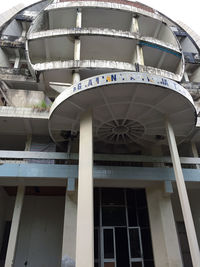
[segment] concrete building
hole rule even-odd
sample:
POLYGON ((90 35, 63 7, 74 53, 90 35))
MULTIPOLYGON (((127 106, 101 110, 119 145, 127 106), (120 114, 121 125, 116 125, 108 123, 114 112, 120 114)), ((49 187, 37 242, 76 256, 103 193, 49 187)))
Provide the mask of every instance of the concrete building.
POLYGON ((56 0, 44 0, 24 8, 18 7, 13 15, 4 16, 0 29, 0 206, 0 266, 12 267, 73 267, 200 267, 199 245, 200 239, 200 158, 199 100, 200 96, 200 38, 184 25, 178 24, 159 12, 138 2, 131 2, 124 0, 98 0, 94 1, 56 0))

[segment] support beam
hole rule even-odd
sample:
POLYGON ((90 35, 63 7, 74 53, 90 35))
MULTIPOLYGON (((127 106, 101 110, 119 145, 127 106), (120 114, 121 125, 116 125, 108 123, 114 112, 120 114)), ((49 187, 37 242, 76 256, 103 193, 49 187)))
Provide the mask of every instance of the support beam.
POLYGON ((16 58, 15 59, 14 68, 19 68, 20 62, 20 56, 19 49, 15 49, 16 58))
POLYGON ((162 26, 162 22, 159 24, 158 24, 155 30, 153 37, 154 38, 156 39, 158 36, 160 32, 162 26))
POLYGON ((92 121, 92 111, 86 111, 82 116, 80 122, 80 129, 79 152, 79 169, 78 192, 78 198, 77 221, 77 225, 76 248, 76 267, 94 267, 94 241, 93 232, 94 228, 93 223, 93 144, 92 121))
POLYGON ((80 76, 79 72, 73 72, 72 77, 72 84, 75 84, 79 82, 80 80, 80 76))
POLYGON ((19 185, 18 188, 15 204, 14 209, 12 220, 12 222, 9 239, 6 257, 5 266, 6 267, 13 267, 14 265, 15 252, 16 248, 18 234, 20 222, 20 220, 22 209, 24 196, 25 188, 23 185, 19 185))
POLYGON ((47 61, 51 61, 51 55, 49 47, 49 42, 48 38, 44 38, 44 42, 45 52, 46 59, 47 61))
POLYGON ((164 191, 166 195, 171 194, 173 193, 173 189, 172 182, 170 181, 166 181, 168 180, 164 181, 164 191))
POLYGON ((30 134, 26 136, 28 137, 27 138, 25 146, 25 151, 30 151, 31 147, 32 139, 32 135, 30 134))
POLYGON ((82 26, 82 10, 79 8, 78 7, 77 13, 76 22, 76 26, 77 28, 81 28, 82 26))
POLYGON ((144 61, 143 50, 141 45, 137 44, 136 47, 136 49, 133 56, 133 61, 132 59, 133 64, 136 63, 138 63, 140 65, 144 65, 144 61))
MULTIPOLYGON (((140 65, 144 65, 144 58, 143 54, 142 45, 141 47, 138 43, 136 46, 136 50, 134 51, 133 60, 132 59, 133 64, 136 63, 138 63, 140 65)), ((134 16, 133 15, 131 22, 130 32, 133 33, 139 33, 139 31, 138 18, 134 16)))
POLYGON ((16 57, 14 65, 14 69, 18 69, 19 67, 20 61, 20 57, 16 57))
POLYGON ((138 21, 137 17, 133 16, 131 22, 130 32, 133 33, 139 33, 139 28, 138 21))
POLYGON ((80 60, 80 40, 77 36, 75 39, 74 48, 74 60, 80 60))
POLYGON ((68 194, 71 194, 75 192, 75 178, 68 178, 67 183, 67 190, 68 194))
MULTIPOLYGON (((79 62, 80 58, 81 46, 81 42, 79 37, 75 37, 74 44, 74 60, 78 60, 79 62)), ((81 9, 79 9, 77 10, 76 21, 76 26, 77 28, 81 28, 82 26, 82 13, 81 9)), ((80 75, 78 71, 74 71, 72 75, 72 84, 78 83, 80 80, 80 75)))
POLYGON ((169 146, 172 159, 175 176, 178 192, 182 210, 188 240, 193 266, 200 266, 200 256, 197 238, 196 234, 193 220, 191 210, 187 193, 184 179, 180 161, 176 142, 174 133, 173 128, 169 121, 166 118, 166 129, 169 146))
POLYGON ((162 56, 160 58, 158 63, 157 68, 162 68, 162 65, 166 56, 166 52, 163 52, 162 56))
POLYGON ((186 82, 190 82, 189 79, 188 74, 185 70, 184 74, 184 78, 186 82))

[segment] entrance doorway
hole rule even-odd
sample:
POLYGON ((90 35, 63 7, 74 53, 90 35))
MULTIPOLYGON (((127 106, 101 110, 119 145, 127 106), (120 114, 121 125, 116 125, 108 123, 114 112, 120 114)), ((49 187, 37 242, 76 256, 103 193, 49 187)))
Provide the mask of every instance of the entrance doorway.
POLYGON ((151 238, 145 190, 143 189, 130 189, 108 188, 95 188, 94 193, 94 218, 95 230, 94 234, 95 244, 94 242, 95 250, 94 252, 95 256, 95 267, 154 267, 151 238))

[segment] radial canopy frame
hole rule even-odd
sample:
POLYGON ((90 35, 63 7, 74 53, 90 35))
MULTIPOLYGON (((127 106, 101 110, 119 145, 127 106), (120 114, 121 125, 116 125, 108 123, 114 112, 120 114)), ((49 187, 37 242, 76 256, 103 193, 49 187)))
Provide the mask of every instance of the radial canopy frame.
POLYGON ((152 75, 146 73, 130 72, 116 72, 103 74, 91 77, 69 87, 61 85, 62 92, 55 100, 50 110, 49 123, 49 131, 54 141, 58 143, 66 140, 70 132, 77 133, 79 130, 80 117, 83 112, 89 108, 93 110, 94 138, 106 143, 119 144, 127 144, 133 142, 149 145, 158 141, 156 137, 160 137, 161 143, 167 144, 165 128, 165 118, 167 117, 172 125, 178 142, 180 142, 188 136, 194 128, 196 123, 196 110, 191 96, 187 90, 174 81, 160 76, 152 75))

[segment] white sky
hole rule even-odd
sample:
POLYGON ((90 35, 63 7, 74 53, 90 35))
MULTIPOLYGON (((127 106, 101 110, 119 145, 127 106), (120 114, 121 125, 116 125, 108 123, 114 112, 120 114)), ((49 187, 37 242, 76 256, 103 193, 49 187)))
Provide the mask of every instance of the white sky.
MULTIPOLYGON (((198 34, 200 35, 200 1, 198 0, 191 0, 187 1, 181 0, 164 0, 166 1, 158 0, 141 0, 138 2, 141 2, 154 8, 163 13, 169 17, 174 20, 179 20, 186 24, 191 28, 198 34)), ((4 0, 6 1, 1 1, 0 9, 0 13, 2 13, 8 9, 19 3, 29 3, 38 2, 35 0, 4 0)))

